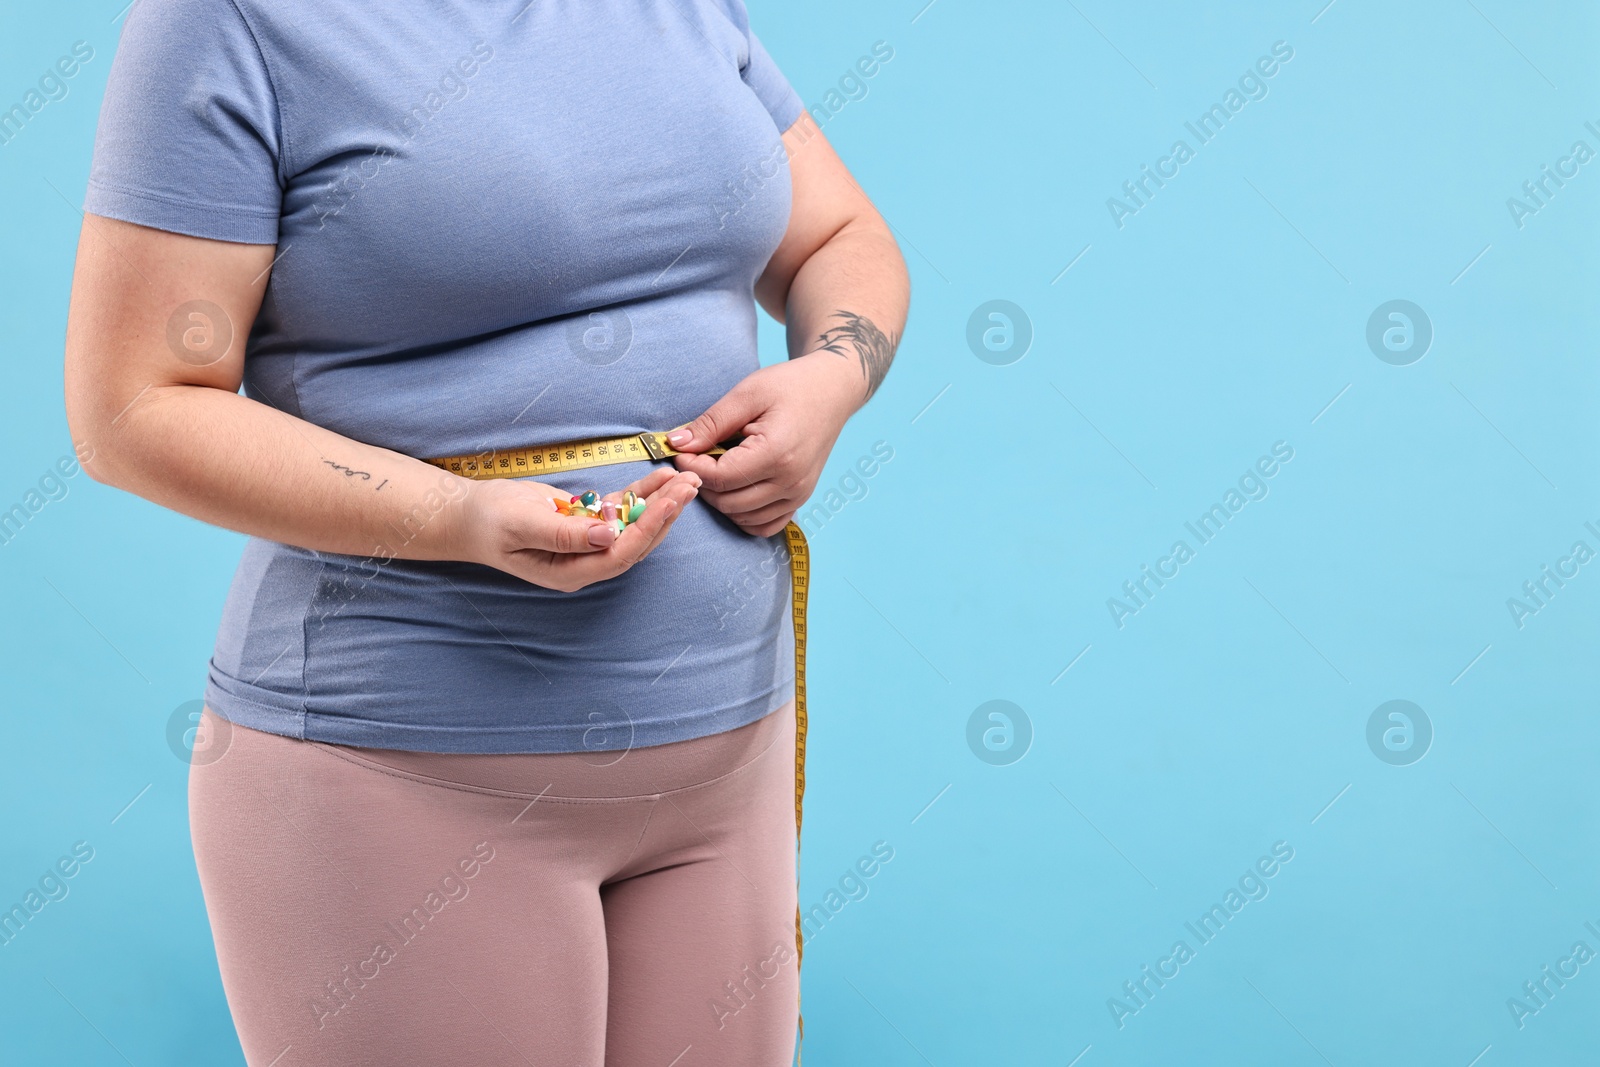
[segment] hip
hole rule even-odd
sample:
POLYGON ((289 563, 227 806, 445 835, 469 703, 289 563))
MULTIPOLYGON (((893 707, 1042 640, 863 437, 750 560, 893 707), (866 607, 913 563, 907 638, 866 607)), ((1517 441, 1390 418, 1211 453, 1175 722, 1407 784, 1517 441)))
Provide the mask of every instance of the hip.
POLYGON ((205 698, 229 721, 292 736, 365 746, 452 752, 551 752, 605 750, 666 743, 742 726, 781 705, 791 680, 788 555, 782 537, 752 539, 701 508, 687 513, 658 549, 626 574, 570 594, 544 589, 478 564, 338 557, 256 539, 248 543, 224 611, 205 698))

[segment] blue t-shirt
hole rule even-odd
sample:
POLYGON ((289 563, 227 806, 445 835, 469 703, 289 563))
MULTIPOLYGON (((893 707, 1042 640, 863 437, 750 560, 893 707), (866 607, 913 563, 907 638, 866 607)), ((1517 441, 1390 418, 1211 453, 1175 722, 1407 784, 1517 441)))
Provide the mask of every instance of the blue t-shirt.
MULTIPOLYGON (((277 262, 245 351, 245 395, 341 434, 420 458, 671 428, 697 416, 758 365, 753 285, 787 228, 791 187, 781 137, 803 105, 749 28, 742 0, 138 0, 127 17, 102 110, 84 210, 151 227, 230 242, 277 243, 277 262)), ((624 575, 568 595, 477 564, 342 556, 251 538, 228 596, 204 698, 222 717, 257 729, 334 743, 443 752, 566 752, 647 746, 726 731, 763 717, 793 695, 788 575, 782 537, 752 538, 697 499, 654 553, 624 575)), ((618 489, 653 466, 636 462, 545 478, 565 490, 618 489)))

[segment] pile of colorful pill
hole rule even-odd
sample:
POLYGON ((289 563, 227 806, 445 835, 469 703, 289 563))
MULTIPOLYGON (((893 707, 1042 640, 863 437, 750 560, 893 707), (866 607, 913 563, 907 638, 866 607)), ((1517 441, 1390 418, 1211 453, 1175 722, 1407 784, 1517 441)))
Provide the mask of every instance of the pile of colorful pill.
POLYGON ((550 498, 554 508, 559 514, 588 518, 602 518, 619 534, 627 525, 637 522, 643 516, 647 502, 631 491, 626 491, 622 502, 601 501, 593 490, 579 495, 574 495, 564 501, 557 497, 550 498))

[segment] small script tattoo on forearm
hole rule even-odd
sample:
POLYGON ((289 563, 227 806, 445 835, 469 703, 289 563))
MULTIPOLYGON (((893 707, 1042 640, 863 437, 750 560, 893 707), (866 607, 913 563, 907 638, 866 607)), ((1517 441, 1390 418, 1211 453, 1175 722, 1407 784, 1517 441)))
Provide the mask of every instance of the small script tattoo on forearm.
POLYGON ((886 335, 871 319, 840 309, 832 317, 843 322, 826 330, 817 338, 820 349, 832 352, 847 359, 852 349, 858 359, 867 385, 866 393, 869 398, 873 395, 887 374, 899 341, 899 334, 886 335))
POLYGON ((366 481, 370 481, 371 473, 353 469, 330 460, 323 459, 323 462, 335 470, 344 474, 346 478, 350 478, 358 476, 366 481))

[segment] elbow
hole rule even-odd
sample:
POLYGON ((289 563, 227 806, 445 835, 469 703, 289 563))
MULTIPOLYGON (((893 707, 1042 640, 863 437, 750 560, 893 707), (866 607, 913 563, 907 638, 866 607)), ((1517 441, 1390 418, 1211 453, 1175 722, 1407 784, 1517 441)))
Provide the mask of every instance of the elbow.
POLYGON ((121 488, 122 480, 116 460, 123 412, 108 409, 102 398, 82 395, 80 391, 68 388, 66 408, 67 424, 77 464, 92 481, 121 488))
POLYGON ((69 348, 64 377, 64 405, 68 431, 80 466, 93 481, 125 490, 143 482, 152 463, 161 462, 152 452, 163 416, 152 414, 175 399, 181 391, 174 382, 108 371, 104 361, 97 366, 69 348))
POLYGON ((119 486, 119 482, 111 472, 109 458, 102 453, 97 453, 92 444, 74 438, 73 450, 78 464, 82 470, 92 481, 109 486, 119 486))
POLYGON ((886 247, 891 268, 899 277, 901 283, 909 295, 909 270, 899 242, 886 220, 874 209, 872 223, 872 227, 886 247))
POLYGON ((866 205, 859 216, 840 233, 849 234, 866 248, 870 248, 879 268, 892 283, 909 297, 909 273, 903 252, 893 230, 874 206, 866 205))
POLYGON ((74 417, 69 407, 68 427, 73 446, 73 454, 79 467, 92 480, 101 484, 116 485, 111 469, 110 457, 106 450, 95 443, 104 440, 104 435, 90 429, 82 417, 74 417))

